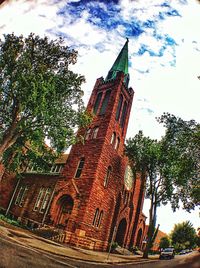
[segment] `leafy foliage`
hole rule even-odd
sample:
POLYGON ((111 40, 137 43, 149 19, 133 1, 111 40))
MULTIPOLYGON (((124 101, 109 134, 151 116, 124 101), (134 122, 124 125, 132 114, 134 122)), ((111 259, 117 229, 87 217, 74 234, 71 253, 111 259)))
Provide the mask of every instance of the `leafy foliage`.
POLYGON ((114 252, 117 247, 119 246, 117 242, 112 242, 111 247, 111 252, 114 252))
POLYGON ((188 248, 193 248, 196 246, 197 240, 197 235, 195 230, 193 226, 189 221, 187 221, 177 224, 175 224, 174 228, 171 233, 172 244, 177 251, 188 248))
POLYGON ((187 210, 193 209, 195 206, 200 205, 200 124, 199 124, 193 120, 187 121, 182 120, 182 119, 166 113, 161 116, 158 120, 161 123, 166 127, 166 133, 162 141, 163 145, 163 149, 166 153, 165 155, 166 171, 166 175, 169 180, 173 182, 174 186, 178 186, 174 193, 174 187, 172 187, 173 193, 171 197, 171 203, 174 210, 179 206, 179 200, 183 201, 183 207, 187 210))
POLYGON ((162 249, 167 248, 170 246, 170 240, 168 236, 164 236, 166 237, 162 237, 160 240, 159 246, 160 250, 162 247, 162 249))
POLYGON ((69 66, 75 64, 77 60, 77 52, 63 45, 63 39, 49 41, 47 37, 41 38, 31 33, 28 37, 18 36, 10 34, 4 36, 4 40, 0 40, 0 126, 0 159, 3 159, 5 165, 8 166, 14 161, 14 168, 18 167, 24 150, 24 145, 28 147, 34 160, 43 157, 43 159, 48 158, 53 151, 43 145, 46 138, 48 140, 52 149, 59 153, 68 147, 76 141, 76 137, 75 132, 77 128, 84 126, 90 122, 90 117, 85 111, 82 99, 83 93, 81 89, 81 84, 85 81, 84 77, 71 71, 69 66))
POLYGON ((148 257, 148 253, 153 243, 153 239, 155 230, 156 220, 156 212, 157 208, 162 200, 159 194, 161 192, 166 192, 163 185, 162 189, 160 190, 161 177, 159 173, 159 168, 162 162, 161 153, 161 144, 155 140, 153 140, 148 137, 144 137, 144 136, 141 130, 135 137, 127 141, 126 149, 126 153, 132 162, 132 166, 135 176, 137 172, 141 174, 142 185, 145 185, 146 191, 146 197, 151 199, 151 206, 149 212, 149 226, 147 236, 147 242, 144 254, 144 258, 148 257))
POLYGON ((157 209, 161 204, 166 205, 169 201, 174 211, 180 206, 180 202, 181 200, 184 208, 189 211, 199 204, 200 195, 199 194, 199 179, 200 133, 199 135, 200 125, 192 120, 188 122, 169 114, 164 114, 157 120, 166 127, 166 132, 164 137, 159 141, 150 139, 149 137, 145 137, 141 131, 133 138, 127 141, 126 149, 126 153, 131 160, 134 173, 141 173, 141 181, 145 180, 146 198, 150 198, 149 222, 149 226, 147 235, 148 237, 147 245, 144 253, 144 257, 147 257, 152 244, 154 231, 155 230, 157 209))

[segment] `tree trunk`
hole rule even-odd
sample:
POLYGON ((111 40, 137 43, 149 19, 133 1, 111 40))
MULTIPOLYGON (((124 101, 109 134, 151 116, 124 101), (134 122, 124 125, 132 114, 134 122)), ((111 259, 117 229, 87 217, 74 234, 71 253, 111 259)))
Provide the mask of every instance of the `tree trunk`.
MULTIPOLYGON (((137 229, 139 218, 141 211, 142 207, 143 195, 145 190, 145 186, 146 178, 145 172, 144 171, 141 175, 141 184, 140 191, 138 199, 138 203, 137 205, 136 212, 135 216, 133 229, 132 233, 133 237, 135 237, 137 229)), ((132 247, 132 245, 129 246, 132 247)))
POLYGON ((151 204, 149 212, 149 226, 147 234, 147 243, 143 254, 143 258, 148 258, 149 250, 151 249, 152 245, 152 240, 154 232, 156 221, 156 213, 157 205, 153 202, 153 198, 151 201, 151 204))
POLYGON ((3 138, 3 140, 1 144, 0 145, 0 164, 1 164, 4 152, 13 145, 16 141, 19 135, 20 134, 15 134, 17 135, 9 135, 3 138))
POLYGON ((11 121, 11 123, 7 130, 5 132, 3 136, 3 138, 0 145, 0 163, 2 162, 2 158, 5 151, 15 143, 20 134, 17 130, 17 128, 19 125, 20 121, 19 110, 20 110, 18 102, 15 98, 13 101, 12 123, 11 121))
POLYGON ((14 144, 14 142, 8 141, 5 140, 5 142, 4 140, 0 146, 0 163, 1 163, 3 156, 4 152, 10 147, 14 144))

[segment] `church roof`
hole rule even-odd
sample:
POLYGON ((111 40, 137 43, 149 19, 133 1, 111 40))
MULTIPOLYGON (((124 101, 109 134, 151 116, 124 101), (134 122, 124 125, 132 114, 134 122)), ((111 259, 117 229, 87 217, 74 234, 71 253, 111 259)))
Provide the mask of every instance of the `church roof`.
POLYGON ((128 38, 127 40, 120 52, 113 65, 110 71, 122 71, 126 76, 128 73, 128 38))
POLYGON ((129 42, 128 38, 127 38, 126 42, 118 55, 115 61, 107 75, 106 80, 115 79, 118 72, 123 72, 124 74, 124 82, 128 88, 129 77, 128 70, 128 42, 129 42))

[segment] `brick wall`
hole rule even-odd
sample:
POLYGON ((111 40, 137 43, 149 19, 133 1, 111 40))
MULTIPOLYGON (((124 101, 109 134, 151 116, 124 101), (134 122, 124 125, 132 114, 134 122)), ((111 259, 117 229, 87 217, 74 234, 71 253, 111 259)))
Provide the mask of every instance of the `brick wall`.
MULTIPOLYGON (((134 93, 132 89, 128 89, 124 86, 123 81, 124 77, 123 73, 118 73, 116 80, 106 82, 101 78, 97 79, 89 101, 87 109, 92 112, 98 92, 102 92, 103 96, 107 90, 111 90, 111 93, 105 115, 95 115, 89 128, 100 127, 96 138, 85 140, 84 144, 80 143, 73 145, 61 175, 56 176, 33 174, 25 175, 21 180, 18 186, 25 185, 28 187, 27 196, 23 206, 15 205, 14 200, 10 209, 10 213, 27 221, 31 221, 40 224, 43 222, 55 225, 61 223, 61 216, 64 215, 68 218, 64 227, 66 232, 66 242, 71 244, 89 248, 107 250, 115 229, 114 240, 123 237, 122 245, 128 247, 135 242, 133 229, 136 225, 135 233, 144 226, 144 221, 142 213, 143 200, 144 196, 139 194, 141 189, 141 181, 138 175, 132 189, 126 189, 124 185, 124 174, 128 163, 128 159, 124 154, 124 144, 133 97, 134 93), (34 205, 41 187, 47 188, 51 188, 53 195, 49 209, 46 214, 38 211, 34 211, 34 205), (123 128, 115 118, 119 100, 121 93, 127 104, 127 111, 123 128), (81 157, 85 158, 84 166, 80 178, 74 178, 81 157), (60 201, 71 198, 73 210, 64 214, 65 204, 60 201), (99 226, 94 226, 94 217, 97 209, 99 209, 99 214, 102 210, 103 215, 99 226), (114 131, 120 142, 119 147, 115 149, 113 144, 111 144, 111 138, 114 131), (109 166, 111 167, 111 173, 106 188, 104 184, 105 177, 109 166), (136 211, 139 203, 141 208, 137 218, 136 211), (124 224, 124 230, 119 229, 120 224, 124 224)), ((9 186, 9 193, 4 194, 4 207, 7 205, 17 180, 11 180, 14 184, 9 186)), ((85 135, 86 129, 80 129, 78 135, 85 135)), ((15 200, 17 195, 17 190, 13 199, 15 200)), ((101 107, 103 97, 100 104, 101 107)))

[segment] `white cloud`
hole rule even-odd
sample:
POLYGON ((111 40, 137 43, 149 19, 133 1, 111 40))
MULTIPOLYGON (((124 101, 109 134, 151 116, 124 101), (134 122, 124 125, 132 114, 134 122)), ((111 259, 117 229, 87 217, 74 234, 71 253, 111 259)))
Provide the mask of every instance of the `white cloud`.
POLYGON ((0 8, 0 26, 2 26, 0 33, 11 33, 28 35, 31 31, 42 36, 46 33, 46 30, 52 28, 55 24, 59 24, 59 17, 55 15, 59 7, 59 6, 52 5, 52 1, 46 2, 48 1, 26 1, 21 0, 17 1, 9 1, 0 8))

